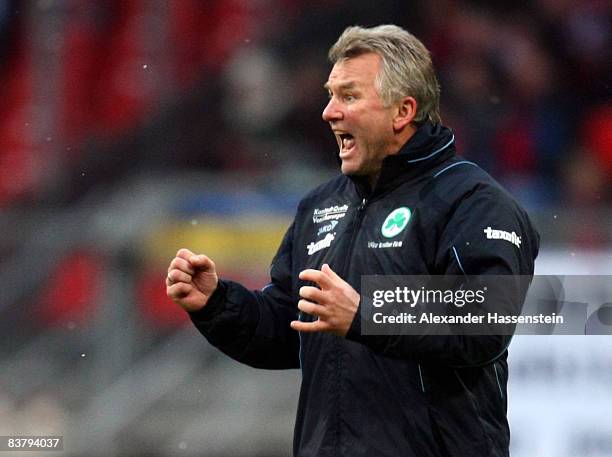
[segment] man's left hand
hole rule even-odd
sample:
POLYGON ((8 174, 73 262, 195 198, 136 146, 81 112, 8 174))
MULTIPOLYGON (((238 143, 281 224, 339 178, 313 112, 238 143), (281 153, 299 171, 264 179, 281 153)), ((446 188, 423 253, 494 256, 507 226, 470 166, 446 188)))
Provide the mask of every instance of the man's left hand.
POLYGON ((298 303, 298 309, 318 318, 315 322, 291 321, 291 328, 301 332, 329 332, 341 336, 345 336, 349 329, 357 311, 360 300, 360 295, 356 290, 333 271, 328 265, 324 264, 320 270, 308 269, 301 272, 299 278, 305 281, 310 281, 317 284, 319 288, 311 286, 304 286, 300 288, 300 294, 302 298, 298 303))

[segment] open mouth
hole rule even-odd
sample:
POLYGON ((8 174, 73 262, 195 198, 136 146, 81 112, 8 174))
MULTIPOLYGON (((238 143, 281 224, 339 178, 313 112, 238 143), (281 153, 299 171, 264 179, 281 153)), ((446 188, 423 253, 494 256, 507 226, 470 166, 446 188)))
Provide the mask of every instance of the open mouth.
POLYGON ((350 149, 355 145, 355 141, 354 137, 350 134, 346 133, 338 134, 340 141, 341 150, 346 151, 350 149))

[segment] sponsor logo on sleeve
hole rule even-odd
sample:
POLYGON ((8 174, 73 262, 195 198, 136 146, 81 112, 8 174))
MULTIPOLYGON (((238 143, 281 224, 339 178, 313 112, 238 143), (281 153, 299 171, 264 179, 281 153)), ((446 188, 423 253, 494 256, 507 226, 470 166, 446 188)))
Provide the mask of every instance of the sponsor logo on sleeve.
POLYGON ((510 242, 519 248, 521 244, 521 237, 517 235, 515 231, 509 232, 503 230, 493 229, 490 226, 483 230, 486 235, 486 239, 499 239, 504 240, 510 242))

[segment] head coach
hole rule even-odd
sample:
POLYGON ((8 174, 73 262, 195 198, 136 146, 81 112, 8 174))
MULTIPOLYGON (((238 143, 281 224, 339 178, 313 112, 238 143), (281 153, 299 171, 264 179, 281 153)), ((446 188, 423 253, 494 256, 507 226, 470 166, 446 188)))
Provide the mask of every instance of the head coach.
POLYGON ((167 295, 189 313, 192 321, 209 342, 234 359, 254 367, 271 369, 302 368, 302 381, 294 437, 294 455, 301 457, 412 457, 494 457, 509 456, 506 385, 508 380, 507 353, 510 336, 364 336, 361 331, 359 290, 362 275, 532 275, 540 241, 523 208, 482 169, 456 155, 453 131, 442 125, 439 112, 439 88, 428 51, 417 38, 397 26, 385 25, 372 28, 348 27, 328 52, 333 67, 324 87, 330 95, 322 117, 330 125, 338 145, 341 174, 305 195, 271 265, 271 282, 261 290, 250 291, 235 282, 219 279, 212 259, 182 248, 171 262, 166 280, 167 295), (516 234, 516 238, 487 236, 493 230, 516 234))

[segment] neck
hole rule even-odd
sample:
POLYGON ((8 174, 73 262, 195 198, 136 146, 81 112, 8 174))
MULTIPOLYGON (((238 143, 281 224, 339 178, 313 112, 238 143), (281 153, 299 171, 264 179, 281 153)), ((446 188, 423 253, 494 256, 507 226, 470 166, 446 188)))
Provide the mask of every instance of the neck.
POLYGON ((387 155, 394 155, 398 153, 403 147, 412 137, 417 131, 417 126, 412 122, 401 129, 395 132, 394 138, 392 144, 392 151, 394 151, 387 155))
MULTIPOLYGON (((392 155, 397 155, 404 146, 417 131, 417 127, 412 123, 408 123, 405 127, 398 131, 396 131, 394 136, 387 148, 387 153, 383 155, 386 157, 392 155)), ((380 169, 375 173, 368 176, 367 179, 371 189, 374 189, 377 182, 380 176, 380 169)))
POLYGON ((380 176, 380 169, 379 171, 372 175, 368 176, 367 180, 369 185, 370 185, 370 189, 374 189, 378 180, 380 176))

